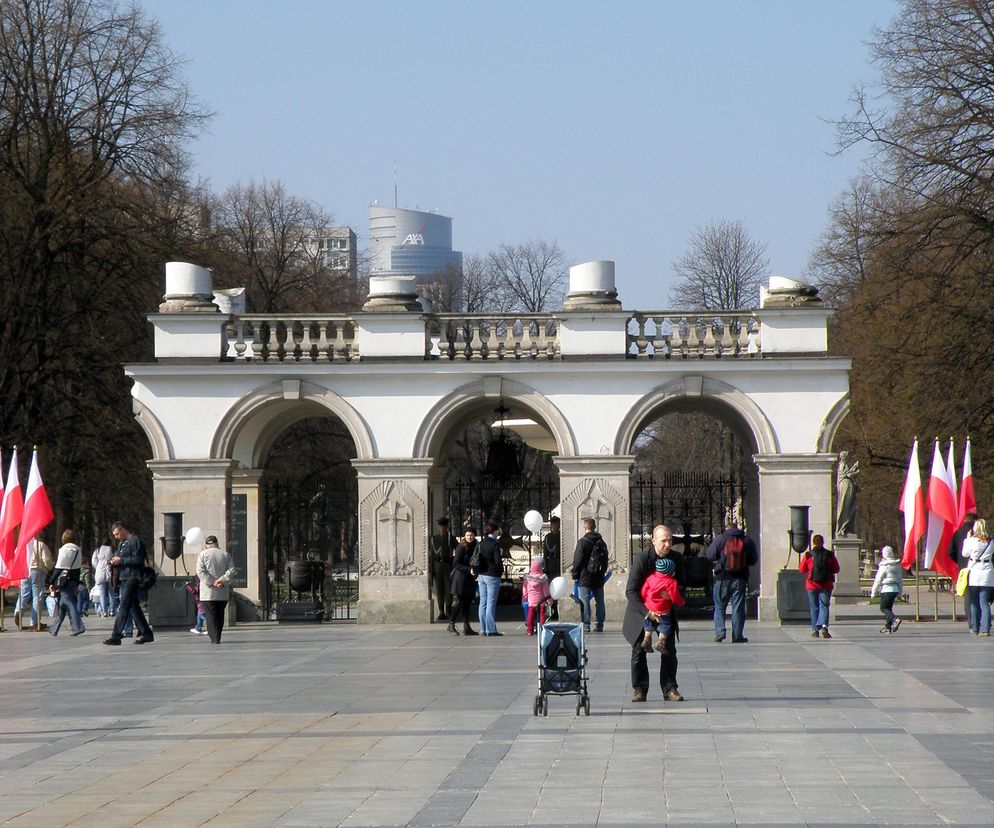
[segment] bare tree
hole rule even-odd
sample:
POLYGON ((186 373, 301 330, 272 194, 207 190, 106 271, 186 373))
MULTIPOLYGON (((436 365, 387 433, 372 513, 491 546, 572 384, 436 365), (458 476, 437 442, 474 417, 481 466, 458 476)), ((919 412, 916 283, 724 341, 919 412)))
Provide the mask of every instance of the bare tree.
POLYGON ((230 187, 217 201, 214 208, 215 233, 220 249, 228 254, 225 277, 246 283, 248 304, 253 311, 269 313, 304 310, 319 297, 324 310, 350 307, 355 304, 354 292, 344 283, 342 274, 327 266, 321 241, 333 222, 333 216, 314 203, 289 194, 281 181, 265 181, 230 187))
POLYGON ((178 249, 166 251, 167 237, 178 227, 176 210, 163 209, 185 190, 185 141, 199 130, 207 115, 191 98, 179 61, 163 43, 159 28, 136 6, 123 7, 99 0, 0 0, 0 303, 6 310, 0 317, 0 443, 39 443, 58 522, 67 522, 117 509, 141 521, 147 477, 142 462, 149 449, 132 419, 129 393, 120 373, 120 362, 147 355, 148 343, 144 315, 161 297, 161 262, 178 249))
POLYGON ((688 250, 673 266, 679 280, 671 291, 671 302, 678 307, 690 310, 736 309, 750 306, 758 302, 759 289, 769 272, 769 261, 765 256, 766 244, 752 239, 741 221, 721 221, 696 228, 691 236, 688 250))
POLYGON ((569 265, 566 256, 557 243, 540 240, 535 240, 515 246, 504 243, 487 255, 485 266, 497 290, 493 297, 496 302, 505 305, 501 310, 518 310, 526 312, 537 312, 550 309, 561 303, 566 288, 569 265))

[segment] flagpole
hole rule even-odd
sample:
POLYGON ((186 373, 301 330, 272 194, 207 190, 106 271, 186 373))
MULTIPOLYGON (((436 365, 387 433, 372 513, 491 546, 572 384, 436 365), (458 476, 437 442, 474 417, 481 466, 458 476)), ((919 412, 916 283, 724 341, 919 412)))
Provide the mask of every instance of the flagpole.
POLYGON ((5 610, 5 602, 6 586, 0 588, 0 632, 5 632, 4 622, 5 610))
POLYGON ((939 619, 939 590, 940 586, 939 581, 941 572, 935 571, 934 604, 934 618, 933 620, 937 622, 939 619))

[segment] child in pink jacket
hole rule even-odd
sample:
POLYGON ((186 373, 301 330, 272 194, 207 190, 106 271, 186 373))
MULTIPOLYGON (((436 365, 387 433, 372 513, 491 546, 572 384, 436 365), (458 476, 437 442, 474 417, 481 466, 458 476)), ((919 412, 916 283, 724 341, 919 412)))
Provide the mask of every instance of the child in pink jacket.
POLYGON ((658 559, 655 564, 656 570, 646 580, 642 588, 641 595, 647 610, 658 614, 658 621, 654 621, 647 616, 644 622, 643 650, 652 651, 652 631, 659 633, 655 649, 664 654, 668 653, 667 640, 672 630, 671 610, 673 606, 683 606, 685 602, 680 593, 678 584, 674 577, 675 571, 675 563, 669 557, 658 559))
POLYGON ((549 588, 549 580, 545 572, 544 560, 540 557, 532 561, 529 573, 524 577, 523 586, 523 595, 528 605, 528 612, 526 622, 526 631, 529 636, 534 635, 536 613, 539 617, 539 623, 545 624, 545 603, 551 600, 549 588))

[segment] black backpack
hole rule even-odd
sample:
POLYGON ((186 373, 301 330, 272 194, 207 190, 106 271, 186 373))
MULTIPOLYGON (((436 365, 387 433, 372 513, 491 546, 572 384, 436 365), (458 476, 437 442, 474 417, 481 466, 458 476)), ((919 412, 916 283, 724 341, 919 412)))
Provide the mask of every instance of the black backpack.
POLYGON ((811 551, 812 559, 811 581, 822 583, 831 581, 833 573, 829 564, 829 558, 832 553, 828 550, 823 548, 811 551))
POLYGON ((596 576, 606 574, 609 567, 609 555, 607 547, 603 539, 599 537, 593 544, 587 563, 586 570, 588 574, 596 576))

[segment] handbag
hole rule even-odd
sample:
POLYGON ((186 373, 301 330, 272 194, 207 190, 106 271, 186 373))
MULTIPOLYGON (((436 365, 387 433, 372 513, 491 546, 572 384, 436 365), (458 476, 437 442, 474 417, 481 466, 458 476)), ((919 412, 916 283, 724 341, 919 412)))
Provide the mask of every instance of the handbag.
POLYGON ((960 569, 956 582, 955 591, 957 596, 962 596, 966 594, 969 582, 969 568, 960 569))
POLYGON ((138 577, 138 585, 141 590, 147 591, 153 588, 157 580, 157 573, 155 569, 146 565, 140 571, 138 577))
MULTIPOLYGON (((70 572, 75 566, 69 566, 71 567, 61 570, 55 581, 55 586, 57 590, 62 590, 68 586, 70 578, 70 572)), ((79 557, 79 553, 75 556, 72 563, 75 564, 78 557, 79 557)))

